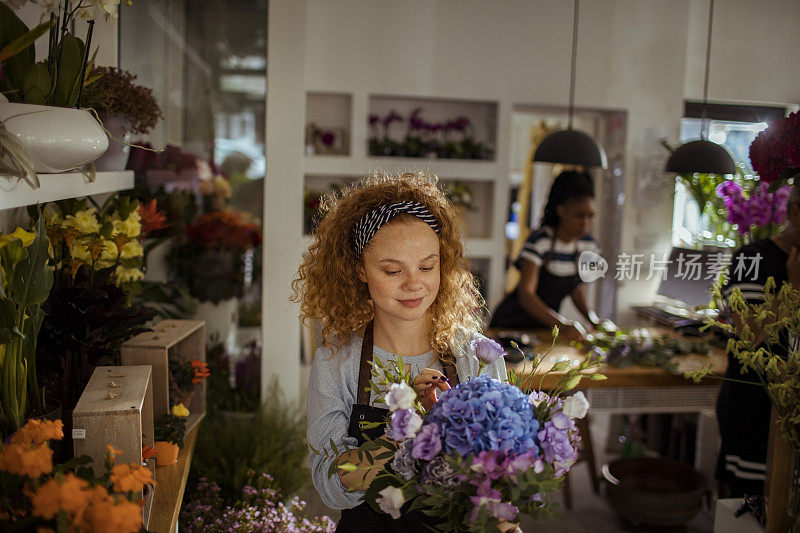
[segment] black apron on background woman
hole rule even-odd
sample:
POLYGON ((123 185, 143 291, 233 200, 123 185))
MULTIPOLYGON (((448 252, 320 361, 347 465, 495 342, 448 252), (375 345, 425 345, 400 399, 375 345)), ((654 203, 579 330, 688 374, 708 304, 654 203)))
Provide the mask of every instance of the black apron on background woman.
MULTIPOLYGON (((536 294, 550 308, 559 312, 563 299, 574 291, 582 282, 579 276, 577 266, 577 248, 575 253, 576 257, 576 273, 568 276, 558 276, 551 273, 547 267, 555 252, 555 236, 552 237, 550 250, 539 268, 536 294)), ((525 329, 547 328, 549 327, 527 313, 520 302, 519 284, 515 289, 504 298, 495 311, 489 324, 489 328, 525 329)))
MULTIPOLYGON (((356 402, 353 407, 349 421, 348 435, 357 439, 359 446, 366 442, 365 435, 372 439, 376 439, 384 435, 387 410, 369 405, 370 393, 367 389, 371 372, 371 363, 373 356, 373 325, 371 321, 366 327, 362 344, 359 377, 356 402), (359 426, 359 422, 381 422, 379 427, 364 430, 359 426)), ((394 519, 387 514, 373 510, 366 501, 354 508, 343 510, 335 532, 340 533, 364 533, 369 532, 392 533, 412 533, 430 531, 436 531, 436 520, 419 511, 402 514, 399 519, 394 519)), ((458 385, 458 376, 454 364, 442 361, 442 366, 451 386, 458 385)))

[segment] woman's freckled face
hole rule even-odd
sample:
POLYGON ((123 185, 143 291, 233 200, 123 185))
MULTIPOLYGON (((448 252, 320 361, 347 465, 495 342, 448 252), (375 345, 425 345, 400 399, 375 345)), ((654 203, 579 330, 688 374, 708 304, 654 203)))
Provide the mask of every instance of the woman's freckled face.
POLYGON ((423 318, 438 294, 440 277, 439 237, 427 223, 416 218, 390 222, 379 229, 368 244, 357 267, 358 278, 367 283, 376 313, 390 316, 400 320, 418 320, 423 318))

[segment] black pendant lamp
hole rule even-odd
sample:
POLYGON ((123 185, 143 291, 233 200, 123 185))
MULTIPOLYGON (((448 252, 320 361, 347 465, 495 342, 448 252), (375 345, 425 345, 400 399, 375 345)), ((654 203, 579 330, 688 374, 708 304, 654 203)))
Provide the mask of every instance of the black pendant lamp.
POLYGON ((542 140, 533 156, 533 162, 555 163, 607 168, 607 160, 603 148, 587 133, 573 129, 574 99, 579 7, 579 0, 574 0, 572 55, 571 60, 570 91, 568 114, 568 128, 548 135, 542 140))
POLYGON ((703 99, 701 115, 701 139, 691 141, 684 144, 673 151, 666 164, 665 171, 681 175, 694 173, 729 174, 735 173, 735 163, 729 152, 722 146, 706 139, 707 135, 706 109, 709 74, 714 0, 710 0, 708 24, 708 28, 703 99))

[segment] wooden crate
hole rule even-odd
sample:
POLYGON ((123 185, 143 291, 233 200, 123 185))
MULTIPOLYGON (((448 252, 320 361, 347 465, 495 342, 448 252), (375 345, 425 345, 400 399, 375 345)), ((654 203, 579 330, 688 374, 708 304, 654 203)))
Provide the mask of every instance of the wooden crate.
MULTIPOLYGON (((157 324, 152 332, 142 333, 123 343, 121 350, 122 365, 151 365, 153 372, 153 401, 155 418, 170 412, 169 396, 169 372, 168 361, 172 356, 186 360, 196 360, 206 361, 205 340, 205 323, 201 321, 168 319, 157 324)), ((205 406, 207 383, 204 379, 195 389, 194 393, 187 407, 190 412, 186 422, 187 431, 196 426, 205 415, 205 406)))
MULTIPOLYGON (((149 366, 139 365, 126 367, 108 366, 97 367, 82 394, 72 414, 73 424, 72 436, 75 456, 87 455, 92 458, 95 475, 99 476, 105 472, 104 463, 109 445, 122 452, 117 458, 116 464, 142 463, 142 445, 152 446, 154 433, 152 372, 149 366)), ((146 528, 153 494, 151 489, 142 494, 145 499, 144 519, 146 528)), ((151 458, 146 464, 155 475, 155 458, 151 458)))

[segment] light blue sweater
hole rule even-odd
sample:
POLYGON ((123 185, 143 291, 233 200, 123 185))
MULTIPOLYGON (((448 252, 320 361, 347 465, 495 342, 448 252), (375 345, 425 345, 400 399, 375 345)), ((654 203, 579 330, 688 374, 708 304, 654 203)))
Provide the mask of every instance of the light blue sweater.
MULTIPOLYGON (((317 348, 309 379, 307 405, 307 440, 312 447, 319 451, 326 450, 330 452, 330 439, 334 442, 341 451, 347 447, 357 447, 357 440, 347 435, 350 414, 356 399, 362 338, 355 334, 332 357, 330 349, 323 347, 317 348)), ((360 491, 349 491, 342 486, 338 475, 328 477, 328 470, 333 458, 321 456, 311 452, 310 459, 313 482, 324 503, 331 508, 343 509, 356 507, 364 493, 360 491)), ((473 352, 466 348, 464 355, 455 357, 459 382, 464 382, 478 374, 479 363, 473 352)), ((410 366, 410 375, 415 376, 427 367, 442 371, 442 366, 432 351, 422 355, 411 357, 403 356, 403 362, 410 366)), ((482 370, 481 374, 505 381, 507 377, 504 361, 502 357, 482 370)), ((385 362, 396 360, 396 356, 374 345, 373 358, 385 362)), ((371 395, 370 403, 374 403, 375 395, 371 395)))

